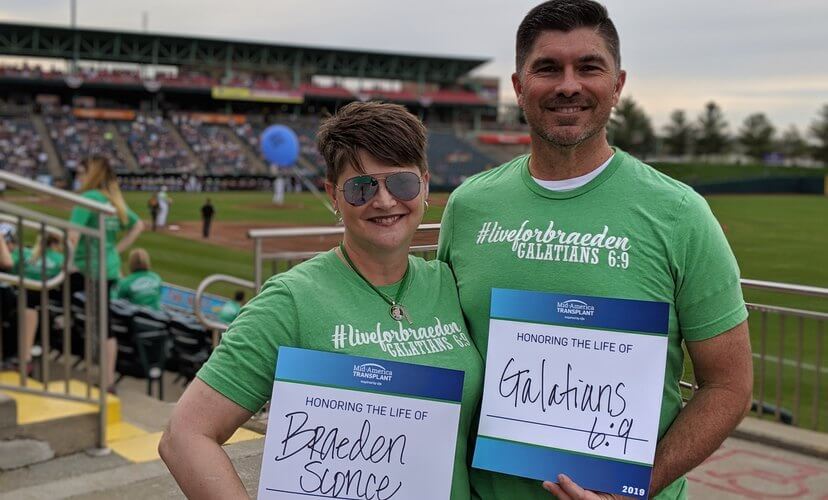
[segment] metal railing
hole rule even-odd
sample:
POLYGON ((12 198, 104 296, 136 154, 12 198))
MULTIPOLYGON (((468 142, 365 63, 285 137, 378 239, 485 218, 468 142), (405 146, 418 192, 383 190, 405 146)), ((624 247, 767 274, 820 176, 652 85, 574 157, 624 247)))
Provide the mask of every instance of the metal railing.
POLYGON ((253 282, 232 276, 220 274, 216 274, 205 278, 199 285, 196 291, 194 301, 194 313, 198 321, 210 331, 211 335, 211 342, 213 349, 218 345, 220 337, 220 333, 224 331, 228 325, 222 322, 217 322, 210 319, 204 315, 203 310, 200 306, 202 298, 209 287, 216 283, 226 283, 250 289, 254 291, 258 290, 253 282))
MULTIPOLYGON (((254 279, 255 289, 259 290, 263 283, 263 261, 271 261, 274 265, 274 270, 278 268, 279 264, 284 263, 290 266, 308 259, 322 252, 264 252, 264 240, 275 240, 299 237, 319 237, 339 235, 344 234, 344 226, 334 227, 315 227, 293 228, 264 229, 250 230, 247 235, 254 241, 254 279)), ((440 231, 440 224, 421 224, 418 228, 418 232, 440 231)))
MULTIPOLYGON (((105 452, 107 403, 106 398, 106 351, 104 347, 108 334, 108 312, 101 304, 108 304, 107 295, 105 217, 116 214, 114 208, 82 197, 70 192, 54 188, 8 172, 0 171, 0 181, 13 188, 88 209, 97 217, 97 228, 93 229, 76 225, 67 220, 0 200, 0 219, 14 222, 17 229, 17 274, 0 273, 0 282, 15 286, 17 298, 18 385, 0 384, 0 389, 39 395, 45 397, 90 403, 98 405, 97 452, 105 452), (68 244, 70 233, 81 234, 87 257, 92 255, 93 241, 97 248, 97 269, 91 269, 91 259, 86 259, 87 264, 84 273, 86 296, 84 307, 84 338, 83 373, 86 383, 86 395, 74 395, 71 390, 72 368, 71 354, 73 316, 68 276, 72 252, 68 244), (38 232, 44 245, 47 233, 59 233, 65 242, 63 267, 58 275, 50 279, 46 279, 46 258, 41 254, 41 280, 25 278, 23 246, 27 228, 38 232), (42 346, 41 375, 43 382, 41 389, 28 387, 28 376, 24 356, 27 301, 27 290, 40 291, 39 329, 42 346), (62 352, 57 353, 63 362, 63 376, 53 379, 49 369, 52 354, 49 306, 49 291, 61 290, 60 305, 62 312, 62 352), (98 395, 92 397, 93 365, 98 366, 98 395), (97 342, 97 360, 93 352, 93 342, 97 342), (54 390, 61 385, 63 390, 54 390)), ((0 359, 3 358, 2 346, 3 340, 0 335, 0 359)), ((0 315, 0 326, 4 321, 0 315)))
MULTIPOLYGON (((807 413, 809 421, 807 427, 823 430, 820 424, 822 399, 828 401, 828 395, 822 395, 823 375, 828 374, 828 368, 823 366, 822 351, 827 313, 762 304, 748 303, 752 324, 759 322, 758 330, 755 325, 751 328, 756 369, 755 373, 754 410, 759 416, 770 415, 781 421, 789 420, 796 425, 802 425, 805 385, 810 387, 811 405, 807 413), (798 329, 793 358, 786 357, 786 320, 797 321, 798 329), (769 401, 766 379, 773 367, 773 394, 769 401), (804 351, 806 345, 814 347, 813 362, 806 362, 804 351), (779 349, 777 356, 768 353, 771 340, 775 340, 779 349), (769 316, 777 315, 781 318, 778 326, 772 329, 769 316), (810 382, 802 376, 805 370, 815 372, 810 382), (793 369, 793 380, 789 380, 785 374, 793 369), (786 404, 792 408, 785 409, 786 404)), ((254 277, 253 288, 259 291, 265 278, 264 273, 265 264, 269 262, 271 275, 284 271, 322 252, 314 251, 264 251, 264 241, 303 237, 322 237, 344 234, 344 227, 319 227, 315 228, 267 229, 250 230, 247 235, 254 241, 254 277)), ((828 288, 746 279, 741 279, 743 290, 759 290, 811 297, 828 298, 828 288)), ((436 250, 436 245, 411 246, 411 253, 423 256, 432 256, 436 250)), ((208 284, 223 280, 230 282, 227 276, 215 275, 205 279, 199 289, 202 293, 208 284)), ((417 231, 439 231, 440 224, 422 224, 417 231)), ((680 386, 691 395, 696 386, 691 381, 682 381, 680 386)), ((214 328, 214 323, 198 318, 207 328, 214 328)))
MULTIPOLYGON (((769 413, 777 420, 816 430, 826 430, 820 423, 823 404, 828 403, 828 395, 822 393, 822 388, 828 375, 828 369, 824 366, 822 353, 825 335, 825 326, 828 321, 828 313, 824 312, 748 302, 747 307, 751 314, 752 347, 755 364, 754 410, 760 417, 769 413), (804 399, 809 385, 810 409, 804 399), (795 324, 795 333, 789 330, 790 324, 795 324), (812 372, 812 377, 806 377, 804 372, 812 372), (767 386, 772 381, 772 388, 767 386), (772 348, 777 354, 771 353, 772 348)), ((742 286, 744 290, 759 290, 806 297, 828 298, 828 288, 743 279, 742 286)))

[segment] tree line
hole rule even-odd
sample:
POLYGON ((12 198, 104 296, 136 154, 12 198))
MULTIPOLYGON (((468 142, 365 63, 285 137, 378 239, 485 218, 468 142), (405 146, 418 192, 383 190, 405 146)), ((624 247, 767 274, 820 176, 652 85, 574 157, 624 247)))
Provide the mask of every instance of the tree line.
POLYGON ((755 161, 762 161, 773 155, 781 159, 801 159, 810 158, 828 165, 828 104, 823 106, 804 134, 794 125, 780 134, 764 113, 754 113, 745 118, 736 134, 728 132, 728 124, 719 105, 713 101, 709 102, 695 120, 691 120, 683 109, 671 112, 670 121, 663 128, 662 134, 657 135, 647 114, 630 96, 620 100, 613 113, 608 128, 610 142, 618 147, 635 155, 645 157, 656 153, 679 157, 696 157, 702 159, 732 153, 741 153, 755 161))

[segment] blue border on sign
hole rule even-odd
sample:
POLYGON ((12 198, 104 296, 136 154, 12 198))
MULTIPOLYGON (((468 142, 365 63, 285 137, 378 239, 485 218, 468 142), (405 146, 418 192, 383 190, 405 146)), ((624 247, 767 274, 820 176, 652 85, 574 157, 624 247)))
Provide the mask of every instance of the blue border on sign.
POLYGON ((557 474, 564 473, 578 484, 588 484, 591 489, 604 492, 647 498, 652 467, 646 465, 616 461, 607 458, 574 453, 563 450, 491 438, 484 436, 478 436, 475 447, 472 467, 510 474, 542 481, 546 480, 557 482, 557 474), (630 490, 624 491, 624 486, 639 489, 641 495, 633 495, 630 490))
POLYGON ((583 328, 599 328, 637 332, 656 335, 667 335, 669 323, 669 303, 662 302, 596 297, 533 291, 492 288, 490 318, 539 323, 555 324, 583 328))
POLYGON ((285 380, 310 384, 332 386, 363 391, 394 394, 460 403, 462 398, 464 375, 463 371, 336 353, 289 347, 279 347, 275 380, 285 380))

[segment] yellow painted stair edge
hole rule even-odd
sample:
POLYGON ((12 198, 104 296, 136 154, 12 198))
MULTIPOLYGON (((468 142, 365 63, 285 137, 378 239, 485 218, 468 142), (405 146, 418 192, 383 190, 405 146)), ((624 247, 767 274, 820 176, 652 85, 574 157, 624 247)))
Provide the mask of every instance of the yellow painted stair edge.
MULTIPOLYGON (((91 413, 96 413, 98 409, 98 404, 67 400, 49 396, 49 393, 56 394, 66 394, 66 384, 62 381, 50 383, 47 391, 42 394, 35 394, 19 392, 12 389, 0 391, 16 401, 17 407, 18 425, 23 425, 91 413)), ((106 397, 107 411, 107 426, 114 425, 121 421, 121 406, 120 399, 116 396, 107 393, 106 397)), ((12 387, 21 387, 19 376, 17 372, 4 371, 0 373, 0 385, 12 387)), ((87 383, 75 380, 69 380, 69 394, 76 397, 86 397, 87 389, 87 383)), ((26 378, 26 388, 37 390, 43 390, 43 384, 35 379, 26 378)), ((96 402, 100 392, 96 387, 90 387, 90 398, 96 402)))

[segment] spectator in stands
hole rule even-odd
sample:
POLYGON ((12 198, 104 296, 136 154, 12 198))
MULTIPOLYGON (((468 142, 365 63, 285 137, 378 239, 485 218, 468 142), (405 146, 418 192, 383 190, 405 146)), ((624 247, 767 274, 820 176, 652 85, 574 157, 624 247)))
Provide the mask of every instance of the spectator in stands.
POLYGON ((203 224, 202 227, 203 238, 209 238, 210 229, 212 220, 215 213, 215 210, 211 202, 210 198, 207 198, 205 204, 201 208, 201 215, 203 224))
POLYGON ((445 264, 409 256, 409 246, 425 211, 429 177, 426 159, 426 136, 423 124, 402 106, 372 102, 357 102, 346 105, 320 127, 319 147, 328 165, 326 190, 345 227, 343 242, 337 247, 268 280, 259 295, 247 303, 225 333, 220 344, 178 402, 158 450, 187 497, 245 498, 245 489, 220 445, 271 398, 275 363, 280 346, 296 346, 384 359, 395 357, 409 362, 465 371, 459 431, 454 456, 450 500, 466 500, 471 497, 466 461, 469 430, 482 388, 482 364, 477 350, 467 339, 453 276, 445 264), (330 334, 346 323, 364 331, 401 329, 401 325, 425 331, 441 324, 455 324, 458 334, 433 343, 433 349, 409 350, 407 343, 341 343, 330 334))
MULTIPOLYGON (((23 248, 23 273, 25 278, 38 281, 42 284, 47 280, 54 278, 61 272, 64 262, 64 256, 61 250, 61 237, 48 232, 45 241, 38 235, 33 248, 23 248)), ((24 341, 22 348, 20 362, 27 364, 27 372, 31 373, 31 353, 38 329, 39 318, 38 309, 41 305, 41 290, 26 289, 26 308, 24 320, 24 341)), ((4 237, 0 238, 0 270, 17 275, 20 271, 20 253, 15 248, 13 226, 4 223, 0 233, 5 233, 4 237)))
MULTIPOLYGON (((143 230, 144 226, 138 217, 127 205, 121 192, 115 172, 107 159, 102 157, 92 157, 84 162, 84 169, 79 171, 81 196, 90 200, 112 206, 115 210, 115 216, 105 216, 105 257, 106 285, 110 293, 116 285, 120 274, 121 262, 120 254, 127 250, 143 230), (128 231, 121 239, 117 240, 118 233, 128 231)), ((88 265, 89 273, 88 277, 96 286, 104 285, 96 282, 98 275, 98 241, 85 235, 79 235, 75 230, 69 234, 69 244, 74 250, 74 266, 77 270, 70 278, 72 292, 85 289, 85 275, 88 265), (90 253, 87 255, 87 240, 89 240, 90 253)), ((117 352, 117 341, 111 333, 106 345, 107 364, 104 368, 106 374, 107 390, 114 393, 115 368, 117 352)), ((72 223, 92 229, 98 229, 98 214, 82 206, 74 206, 70 219, 72 223)), ((108 303, 103 305, 108 311, 108 303)))
POLYGON ((119 280, 117 291, 117 298, 126 300, 136 305, 146 307, 155 310, 161 310, 161 296, 162 280, 160 276, 151 270, 150 256, 144 248, 136 248, 131 251, 128 258, 129 275, 119 280))
POLYGON ((244 302, 245 294, 243 291, 239 290, 235 292, 233 300, 229 300, 223 305, 218 314, 218 318, 223 322, 229 325, 237 317, 244 302))
POLYGON ((31 121, 25 118, 7 117, 0 117, 0 166, 5 170, 24 176, 33 178, 40 173, 45 172, 45 168, 48 157, 43 150, 40 136, 31 121))
MULTIPOLYGON (((443 216, 438 257, 450 264, 457 278, 463 310, 476 344, 485 354, 489 339, 489 312, 492 287, 653 301, 669 308, 667 358, 651 360, 666 367, 658 435, 649 494, 660 499, 685 499, 688 487, 683 475, 708 457, 750 410, 752 395, 752 356, 737 263, 722 231, 704 199, 691 189, 607 143, 606 125, 625 84, 626 73, 621 70, 618 33, 604 6, 592 0, 549 0, 532 9, 518 27, 516 69, 511 81, 531 131, 531 153, 471 178, 452 193, 443 216), (679 389, 686 347, 700 387, 684 407, 679 389), (614 263, 617 248, 604 244, 612 239, 627 241, 622 252, 630 261, 630 265, 614 263), (553 249, 592 250, 594 259, 571 259, 553 249), (537 247, 537 254, 517 248, 537 247), (491 236, 494 231, 518 237, 491 236)), ((551 498, 538 481, 476 469, 471 482, 482 500, 551 498)), ((542 485, 559 498, 597 499, 615 496, 585 490, 561 474, 542 485)), ((602 470, 586 471, 582 474, 602 474, 602 470)))

